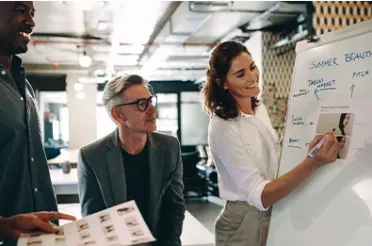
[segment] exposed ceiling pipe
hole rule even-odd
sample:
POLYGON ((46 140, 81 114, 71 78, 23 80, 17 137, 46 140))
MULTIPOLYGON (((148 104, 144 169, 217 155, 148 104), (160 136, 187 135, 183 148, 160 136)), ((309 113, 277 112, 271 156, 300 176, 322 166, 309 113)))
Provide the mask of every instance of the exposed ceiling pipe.
POLYGON ((37 37, 54 38, 71 38, 89 40, 93 40, 104 41, 108 43, 110 43, 109 41, 101 37, 93 36, 89 34, 79 35, 71 33, 48 33, 40 32, 36 32, 32 34, 33 37, 37 37))
MULTIPOLYGON (((93 45, 110 46, 110 44, 105 42, 88 40, 62 40, 40 39, 32 39, 31 43, 33 44, 31 45, 53 44, 61 44, 82 45, 93 45)), ((213 47, 219 44, 217 43, 219 42, 181 42, 183 43, 177 42, 150 42, 143 44, 139 44, 142 45, 148 46, 159 45, 180 46, 206 46, 213 47)), ((136 45, 138 44, 130 43, 120 42, 120 46, 129 46, 136 45)))
MULTIPOLYGON (((148 74, 152 71, 157 69, 158 63, 165 60, 170 51, 174 46, 167 41, 169 38, 173 39, 175 38, 181 40, 187 40, 191 34, 197 31, 212 15, 210 14, 204 14, 192 13, 189 11, 189 7, 188 2, 182 2, 170 17, 164 26, 155 38, 154 42, 159 44, 148 49, 147 56, 144 56, 139 59, 140 62, 145 63, 142 69, 141 68, 141 73, 148 74), (146 62, 143 61, 147 58, 146 62)), ((212 47, 217 46, 215 42, 202 46, 212 47)), ((183 46, 193 43, 182 42, 183 46)))
POLYGON ((279 41, 271 46, 270 45, 270 49, 278 48, 289 44, 295 43, 298 41, 305 39, 308 35, 308 30, 304 30, 301 24, 298 28, 298 29, 297 33, 290 37, 287 37, 279 41))
POLYGON ((181 1, 174 1, 170 3, 170 5, 166 11, 161 19, 155 27, 153 32, 149 39, 149 41, 142 52, 139 56, 139 61, 142 60, 143 56, 148 52, 149 48, 155 40, 161 31, 165 26, 170 19, 181 3, 181 1))
MULTIPOLYGON (((161 70, 161 69, 154 72, 151 76, 151 80, 181 80, 186 79, 191 81, 201 76, 205 72, 197 69, 195 70, 161 70)), ((25 64, 25 68, 27 68, 29 75, 36 74, 59 74, 57 75, 66 74, 73 74, 84 77, 86 81, 86 79, 93 80, 92 82, 97 83, 103 79, 107 79, 106 77, 102 78, 97 78, 87 77, 86 70, 87 69, 83 69, 79 66, 75 66, 68 69, 63 69, 57 70, 52 67, 48 68, 42 68, 38 67, 33 69, 28 68, 29 64, 25 64)), ((119 71, 125 71, 125 73, 138 73, 139 70, 134 68, 133 69, 127 68, 123 68, 119 71)), ((117 76, 125 74, 123 72, 118 72, 117 76)))
POLYGON ((253 31, 257 30, 262 29, 263 32, 266 28, 268 29, 273 26, 278 25, 278 23, 274 25, 273 23, 267 21, 273 14, 278 14, 291 16, 296 17, 296 14, 297 15, 306 11, 306 5, 304 4, 292 4, 279 1, 274 5, 261 14, 252 19, 244 28, 247 31, 253 31), (295 9, 297 10, 289 12, 285 11, 281 11, 281 10, 286 9, 290 6, 295 9))
POLYGON ((260 10, 240 9, 234 9, 232 8, 234 4, 234 0, 228 0, 224 3, 215 3, 197 2, 194 0, 189 0, 189 8, 191 12, 200 13, 206 13, 225 12, 246 13, 258 14, 262 14, 264 11, 260 10), (197 6, 201 7, 199 8, 201 9, 197 9, 197 6))
MULTIPOLYGON (((116 1, 114 7, 113 31, 111 37, 111 50, 106 69, 107 76, 111 76, 115 72, 114 67, 120 51, 120 44, 122 40, 126 40, 126 42, 136 43, 138 46, 138 42, 147 42, 159 26, 159 21, 158 12, 162 6, 166 6, 168 11, 169 6, 175 5, 171 2, 163 4, 160 2, 150 2, 144 6, 140 1, 126 2, 116 5, 116 1), (141 32, 137 31, 142 28, 141 32), (141 15, 136 14, 141 12, 141 15)), ((148 46, 141 46, 145 49, 148 46)), ((137 56, 136 63, 139 59, 137 56)))
MULTIPOLYGON (((84 74, 86 75, 87 70, 78 65, 73 65, 61 64, 61 65, 60 69, 55 69, 54 65, 46 64, 27 64, 28 63, 24 64, 24 66, 28 71, 34 73, 38 72, 43 73, 45 70, 45 72, 56 73, 66 73, 71 72, 84 74)), ((195 66, 197 67, 189 68, 185 68, 187 69, 175 67, 173 68, 166 68, 162 67, 158 69, 155 73, 160 72, 158 73, 163 73, 169 70, 172 71, 182 71, 186 73, 188 72, 192 72, 192 71, 196 72, 200 71, 204 73, 205 69, 203 66, 195 66)), ((118 66, 117 68, 121 70, 122 71, 137 71, 141 68, 138 66, 118 66)))
POLYGON ((120 45, 120 39, 117 27, 120 26, 120 22, 124 20, 121 19, 120 11, 121 13, 124 6, 120 4, 116 4, 119 2, 114 2, 115 6, 113 21, 113 27, 114 25, 113 31, 111 34, 111 46, 110 48, 109 57, 107 61, 105 72, 109 79, 113 76, 115 71, 114 68, 115 65, 114 62, 118 53, 120 45))

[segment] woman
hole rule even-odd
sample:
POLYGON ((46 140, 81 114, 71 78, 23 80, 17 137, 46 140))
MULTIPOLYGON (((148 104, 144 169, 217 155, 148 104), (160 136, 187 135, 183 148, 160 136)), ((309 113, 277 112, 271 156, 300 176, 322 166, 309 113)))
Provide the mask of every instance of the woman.
MULTIPOLYGON (((215 223, 215 245, 254 246, 265 246, 270 214, 270 207, 282 198, 286 196, 317 169, 322 166, 336 160, 337 154, 341 146, 335 138, 333 131, 330 131, 327 141, 313 158, 306 158, 295 168, 279 178, 275 178, 278 164, 275 148, 278 140, 265 108, 257 99, 259 92, 259 72, 248 50, 242 45, 236 42, 228 41, 217 46, 211 56, 207 73, 207 79, 202 91, 204 108, 211 116, 208 132, 208 140, 211 151, 219 176, 219 186, 221 198, 225 199, 226 203, 215 223)), ((323 136, 316 136, 308 148, 312 149, 323 136)))
MULTIPOLYGON (((345 153, 341 153, 343 152, 343 148, 340 148, 340 149, 337 154, 337 159, 345 159, 346 157, 345 153)), ((336 136, 337 141, 343 145, 343 147, 346 142, 346 137, 344 136, 336 136)))
MULTIPOLYGON (((346 128, 350 120, 350 114, 348 113, 341 113, 339 123, 339 128, 342 136, 337 136, 337 139, 339 143, 345 144, 346 140, 346 136, 347 134, 345 132, 345 126, 346 128)), ((337 155, 337 158, 340 159, 345 158, 345 155, 341 155, 342 150, 341 148, 337 155)))
POLYGON ((346 128, 350 120, 350 113, 341 113, 339 123, 339 128, 342 135, 344 136, 348 135, 345 132, 345 126, 346 128))

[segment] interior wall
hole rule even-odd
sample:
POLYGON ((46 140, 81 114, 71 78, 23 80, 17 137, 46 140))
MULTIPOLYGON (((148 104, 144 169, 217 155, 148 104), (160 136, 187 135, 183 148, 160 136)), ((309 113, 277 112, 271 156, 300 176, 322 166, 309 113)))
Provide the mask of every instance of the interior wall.
POLYGON ((315 8, 313 16, 313 27, 316 35, 319 35, 351 25, 365 20, 372 19, 372 2, 364 1, 313 1, 314 8, 315 8))
MULTIPOLYGON (((262 45, 262 32, 256 32, 252 34, 252 35, 244 44, 247 48, 249 52, 250 52, 255 63, 260 72, 260 74, 259 81, 262 82, 262 53, 261 49, 262 45)), ((260 83, 260 88, 262 94, 263 87, 263 83, 260 83)))
POLYGON ((73 75, 67 75, 67 84, 66 91, 67 89, 68 100, 67 104, 69 112, 69 149, 78 149, 85 145, 89 144, 97 139, 97 118, 96 114, 97 88, 97 84, 84 84, 83 92, 85 96, 84 98, 78 98, 76 90, 74 88, 75 83, 78 81, 78 77, 73 75))
POLYGON ((295 58, 295 53, 293 45, 287 45, 277 49, 270 49, 269 46, 281 40, 281 36, 266 32, 262 36, 262 65, 263 87, 262 98, 263 102, 266 106, 273 126, 280 138, 282 137, 284 130, 284 124, 287 107, 288 97, 295 58), (277 55, 282 52, 286 52, 283 55, 277 55))

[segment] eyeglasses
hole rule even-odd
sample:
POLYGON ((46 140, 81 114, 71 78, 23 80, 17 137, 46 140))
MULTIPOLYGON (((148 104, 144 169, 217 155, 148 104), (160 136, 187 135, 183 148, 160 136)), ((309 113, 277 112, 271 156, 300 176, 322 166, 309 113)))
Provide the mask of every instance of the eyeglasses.
POLYGON ((147 110, 150 103, 155 107, 157 102, 157 98, 156 96, 152 96, 146 99, 147 98, 144 98, 140 99, 133 102, 121 104, 116 105, 115 107, 125 106, 130 105, 136 105, 139 111, 143 112, 147 110))

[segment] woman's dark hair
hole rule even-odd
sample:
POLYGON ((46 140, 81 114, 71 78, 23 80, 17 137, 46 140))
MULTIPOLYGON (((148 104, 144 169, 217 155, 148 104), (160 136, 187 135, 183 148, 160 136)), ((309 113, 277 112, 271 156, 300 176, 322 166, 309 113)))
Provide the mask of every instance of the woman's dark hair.
MULTIPOLYGON (((216 115, 226 120, 229 119, 235 118, 240 114, 236 104, 236 101, 227 89, 226 91, 223 86, 226 81, 227 74, 231 66, 232 60, 244 52, 250 54, 246 47, 240 43, 233 41, 227 41, 218 45, 214 50, 209 61, 209 67, 206 74, 206 80, 202 90, 202 101, 205 111, 210 115, 216 115)), ((259 102, 258 98, 252 97, 252 109, 254 109, 258 106, 259 102)))
MULTIPOLYGON (((343 141, 344 136, 337 136, 336 138, 339 144, 340 142, 341 144, 342 139, 343 141)), ((338 151, 337 156, 338 159, 340 159, 340 151, 338 151)))
POLYGON ((344 121, 346 117, 347 113, 341 113, 339 123, 339 128, 342 134, 342 135, 346 135, 344 130, 345 128, 344 121))

